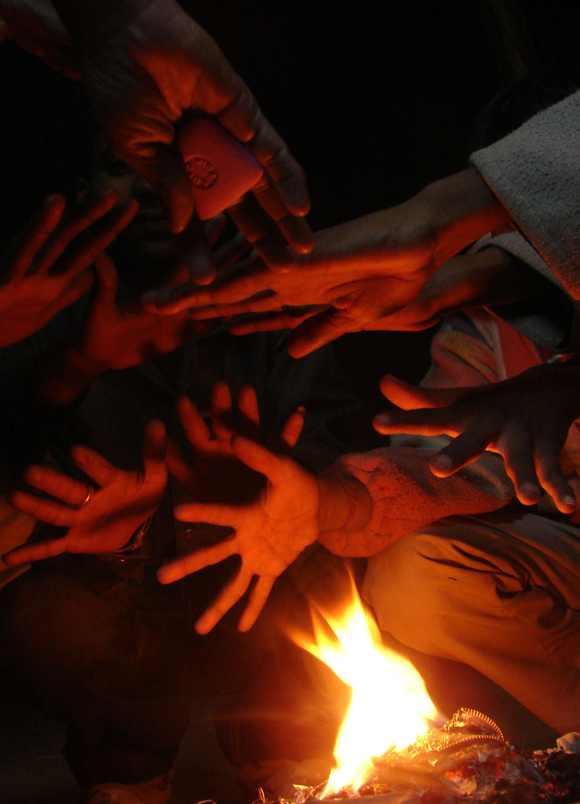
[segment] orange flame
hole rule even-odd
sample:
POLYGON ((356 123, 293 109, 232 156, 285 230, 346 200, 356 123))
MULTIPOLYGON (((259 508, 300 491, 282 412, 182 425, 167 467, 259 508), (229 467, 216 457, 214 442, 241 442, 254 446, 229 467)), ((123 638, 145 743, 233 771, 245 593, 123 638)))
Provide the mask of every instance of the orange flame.
POLYGON ((428 694, 421 676, 409 661, 383 645, 377 625, 363 607, 352 581, 352 600, 338 618, 327 614, 314 618, 315 642, 301 636, 296 638, 299 644, 325 664, 351 689, 351 700, 339 730, 334 750, 336 764, 330 775, 321 797, 326 798, 344 790, 354 794, 372 777, 374 768, 373 760, 392 750, 401 752, 426 734, 439 715, 428 694), (328 625, 335 638, 331 637, 322 620, 328 625))

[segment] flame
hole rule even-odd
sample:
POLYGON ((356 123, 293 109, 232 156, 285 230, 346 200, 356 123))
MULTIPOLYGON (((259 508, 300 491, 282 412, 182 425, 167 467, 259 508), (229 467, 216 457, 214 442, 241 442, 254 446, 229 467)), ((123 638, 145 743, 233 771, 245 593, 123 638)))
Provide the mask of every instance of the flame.
POLYGON ((337 617, 325 613, 313 619, 315 642, 296 636, 298 643, 330 668, 351 690, 350 703, 339 730, 334 750, 335 764, 321 797, 326 798, 345 790, 354 795, 370 778, 374 771, 373 759, 383 756, 387 751, 403 751, 427 733, 439 715, 430 698, 420 675, 409 661, 383 645, 379 630, 373 618, 365 611, 352 580, 352 600, 341 615, 337 617), (327 626, 335 637, 330 636, 327 626))

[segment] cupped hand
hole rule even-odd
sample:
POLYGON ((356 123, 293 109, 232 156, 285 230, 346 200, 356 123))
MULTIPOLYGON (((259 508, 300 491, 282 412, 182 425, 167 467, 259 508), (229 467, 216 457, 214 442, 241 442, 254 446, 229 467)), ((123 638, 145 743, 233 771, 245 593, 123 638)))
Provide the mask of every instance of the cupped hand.
POLYGON ((83 66, 84 80, 106 134, 118 154, 157 189, 167 204, 175 231, 182 231, 191 217, 194 207, 191 185, 174 145, 176 127, 187 112, 200 112, 214 118, 235 138, 247 146, 264 168, 264 177, 253 190, 253 199, 276 225, 284 239, 299 251, 310 249, 310 230, 302 218, 309 210, 309 199, 303 172, 280 137, 263 115, 252 93, 230 65, 214 40, 172 0, 153 0, 145 5, 133 3, 134 11, 121 25, 107 25, 106 19, 92 31, 84 31, 85 56, 83 66))

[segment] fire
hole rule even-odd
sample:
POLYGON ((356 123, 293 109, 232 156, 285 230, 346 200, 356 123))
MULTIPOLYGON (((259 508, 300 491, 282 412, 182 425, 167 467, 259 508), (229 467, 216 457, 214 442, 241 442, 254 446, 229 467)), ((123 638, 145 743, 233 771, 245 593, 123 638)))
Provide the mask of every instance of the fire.
POLYGON ((344 790, 354 794, 369 780, 373 773, 373 758, 380 757, 389 751, 403 751, 428 732, 439 715, 428 694, 421 676, 409 661, 383 645, 379 630, 374 620, 364 609, 352 582, 352 600, 341 615, 337 617, 326 614, 314 618, 315 642, 299 637, 299 644, 328 666, 351 690, 351 700, 339 730, 334 750, 336 764, 329 777, 321 798, 326 798, 344 790), (330 636, 324 621, 335 637, 330 636))

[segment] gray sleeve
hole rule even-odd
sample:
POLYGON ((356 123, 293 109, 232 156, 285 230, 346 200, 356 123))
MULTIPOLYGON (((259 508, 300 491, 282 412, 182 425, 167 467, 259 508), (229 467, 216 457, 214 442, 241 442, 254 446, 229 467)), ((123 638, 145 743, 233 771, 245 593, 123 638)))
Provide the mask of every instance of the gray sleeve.
POLYGON ((580 299, 580 90, 537 115, 503 139, 473 154, 471 161, 511 216, 515 224, 539 253, 558 282, 575 299, 580 299))

